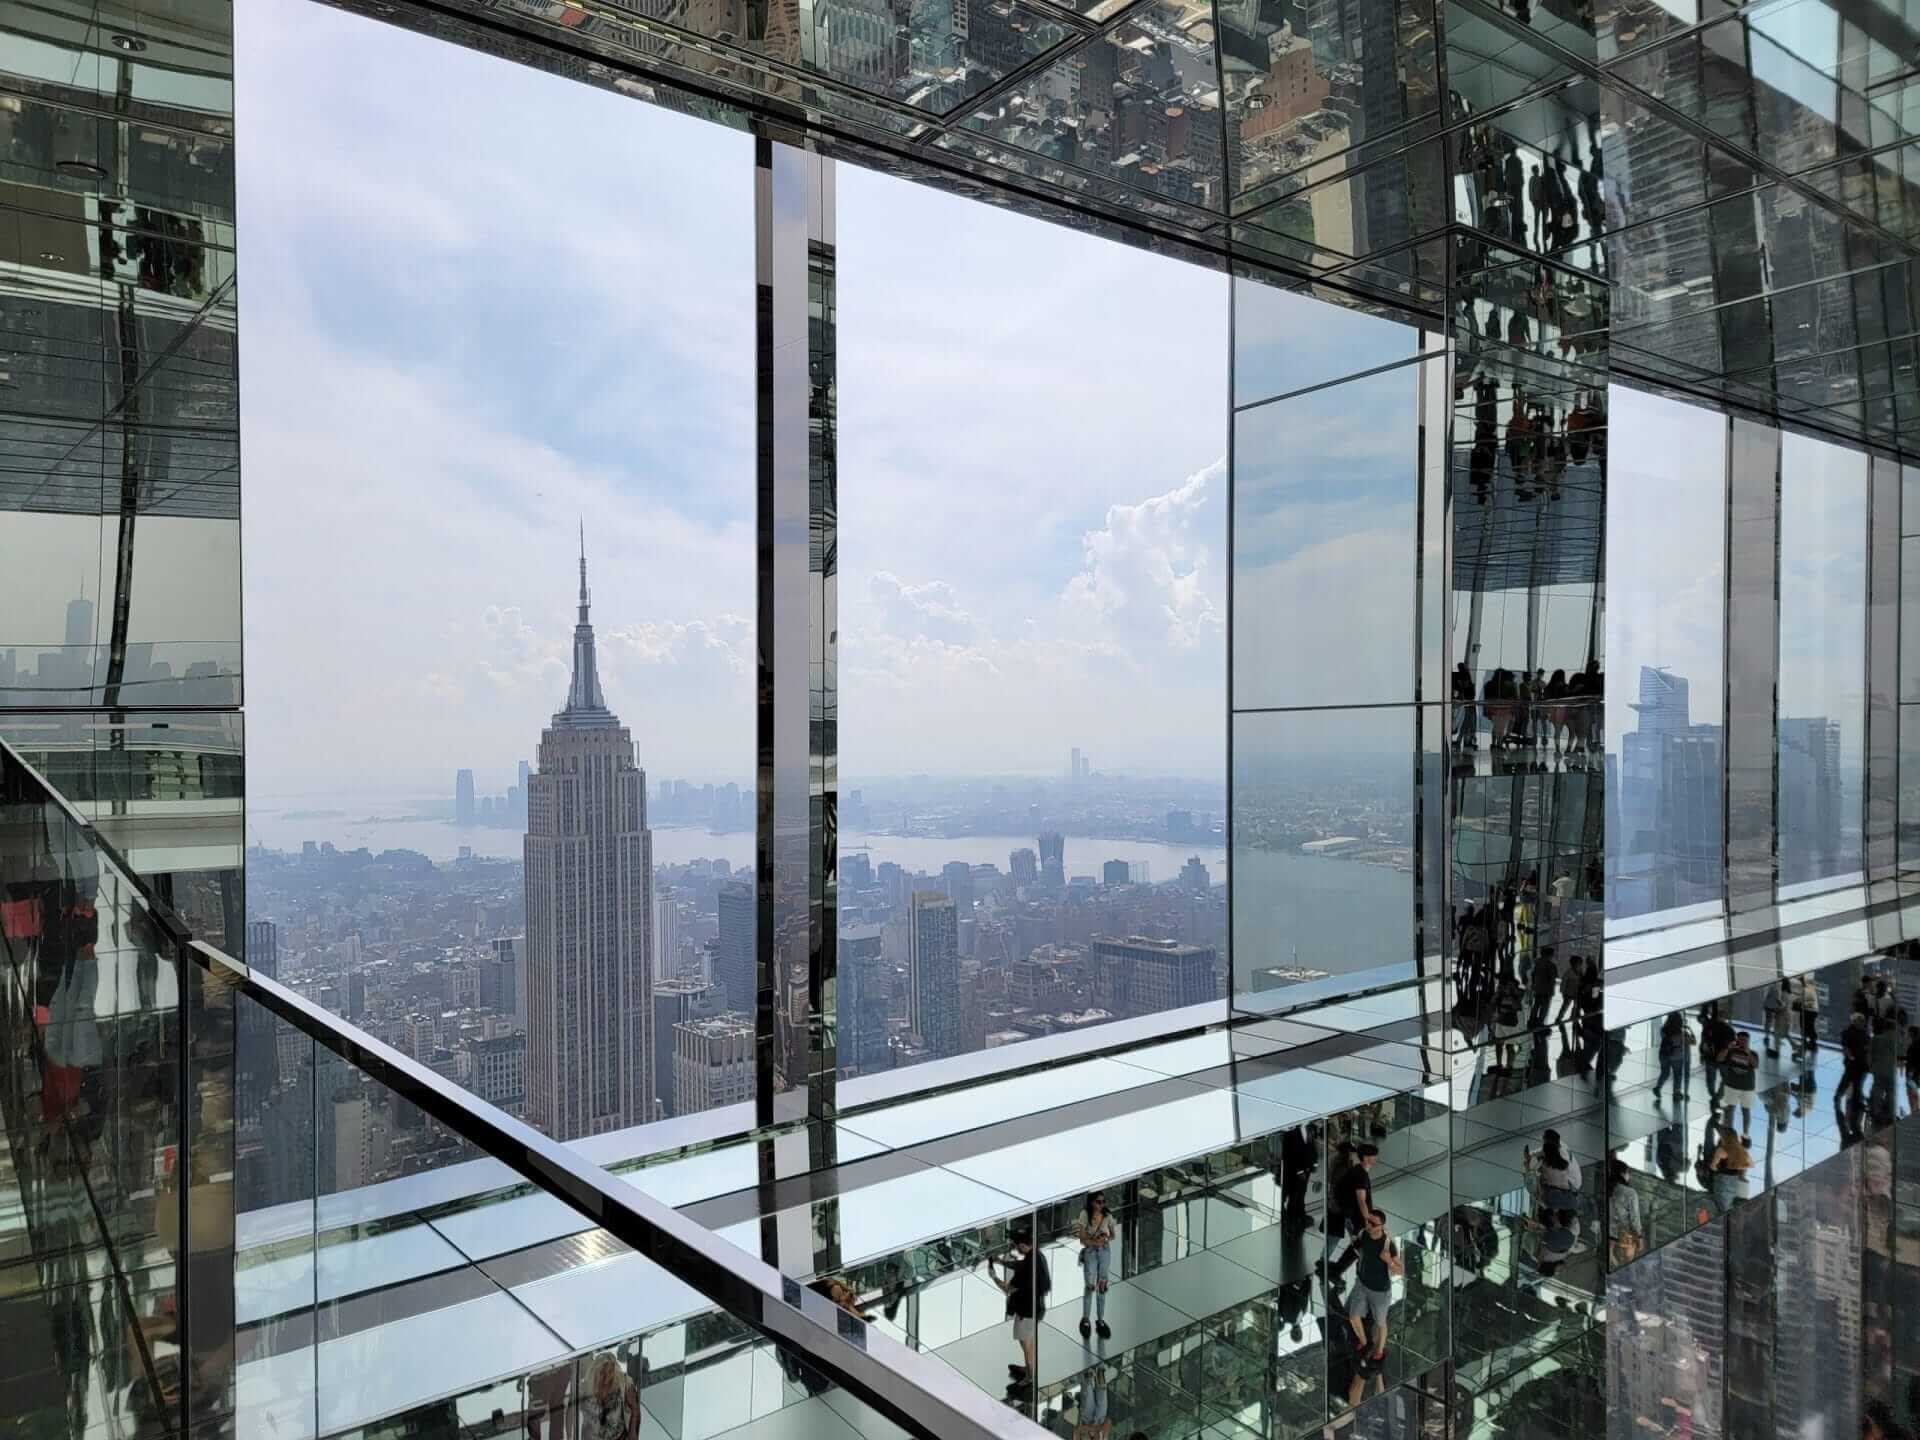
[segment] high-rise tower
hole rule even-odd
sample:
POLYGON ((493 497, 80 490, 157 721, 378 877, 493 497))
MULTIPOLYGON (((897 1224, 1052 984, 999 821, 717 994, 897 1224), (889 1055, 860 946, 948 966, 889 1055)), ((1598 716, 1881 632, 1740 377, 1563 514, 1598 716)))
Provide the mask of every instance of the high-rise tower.
POLYGON ((541 734, 536 771, 528 779, 528 816, 524 852, 528 1048, 527 1119, 546 1134, 564 1140, 647 1122, 654 1117, 651 835, 646 822, 646 782, 629 733, 605 703, 598 678, 583 546, 571 685, 565 706, 541 734))

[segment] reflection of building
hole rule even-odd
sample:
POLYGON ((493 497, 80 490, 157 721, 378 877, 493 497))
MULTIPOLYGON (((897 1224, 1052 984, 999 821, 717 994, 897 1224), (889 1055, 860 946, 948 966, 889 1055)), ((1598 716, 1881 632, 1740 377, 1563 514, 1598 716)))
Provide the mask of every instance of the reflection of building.
POLYGON ((1040 858, 1040 880, 1048 886, 1061 887, 1065 886, 1064 851, 1064 835, 1059 832, 1043 832, 1038 839, 1040 858))
POLYGON ((844 928, 840 933, 836 985, 837 1019, 837 1062, 843 1074, 864 1074, 887 1067, 892 972, 883 956, 883 928, 877 925, 844 928))
POLYGON ((752 1099, 755 1079, 754 1026, 750 1019, 732 1012, 682 1022, 672 1031, 674 1050, 674 1110, 677 1115, 688 1115, 752 1099))
POLYGON ((916 892, 912 898, 909 915, 910 1025, 926 1049, 936 1059, 960 1052, 960 1009, 957 911, 951 899, 936 892, 916 892))
POLYGON ((528 1020, 528 1120, 553 1138, 567 1139, 643 1123, 653 1118, 652 1008, 651 1004, 652 846, 646 823, 646 774, 636 766, 631 735, 604 703, 598 677, 583 556, 570 693, 541 737, 537 772, 529 780, 529 821, 524 846, 528 1020))
POLYGON ((1620 737, 1615 789, 1608 900, 1609 913, 1630 917, 1713 900, 1722 884, 1723 845, 1722 726, 1689 723, 1689 680, 1661 668, 1641 667, 1636 730, 1620 737))
POLYGON ((1782 717, 1778 720, 1778 847, 1781 884, 1790 884, 1859 869, 1857 857, 1850 863, 1842 859, 1843 815, 1840 756, 1840 725, 1824 716, 1805 718, 1782 717))

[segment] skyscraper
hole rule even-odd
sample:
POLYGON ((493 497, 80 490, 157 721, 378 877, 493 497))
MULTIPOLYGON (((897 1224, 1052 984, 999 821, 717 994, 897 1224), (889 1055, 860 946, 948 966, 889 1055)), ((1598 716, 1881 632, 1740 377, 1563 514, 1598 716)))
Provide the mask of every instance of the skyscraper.
POLYGON ((731 882, 720 887, 717 896, 718 937, 716 943, 714 977, 725 986, 724 1007, 751 1016, 757 1004, 756 963, 754 936, 756 902, 753 887, 742 882, 731 882))
POLYGON ((653 1118, 652 858, 644 771, 637 766, 631 735, 605 703, 599 683, 583 552, 571 684, 566 704, 541 734, 537 772, 529 778, 529 815, 524 847, 528 1026, 527 1117, 537 1128, 560 1140, 641 1124, 653 1118))
POLYGON ((477 816, 474 776, 472 770, 463 768, 456 772, 455 818, 458 825, 465 827, 473 825, 477 816))
POLYGON ((1060 887, 1065 885, 1064 856, 1064 835, 1059 832, 1042 832, 1038 839, 1040 858, 1040 877, 1043 883, 1051 886, 1060 887))
POLYGON ((941 892, 921 891, 912 896, 909 919, 910 1024, 930 1054, 937 1058, 959 1053, 960 1044, 959 970, 957 910, 952 900, 941 892))
POLYGON ((1033 885, 1038 877, 1038 870, 1036 854, 1032 849, 1021 848, 1011 852, 1009 859, 1009 875, 1016 886, 1033 885))
POLYGON ((672 979, 656 980, 653 995, 656 1052, 654 1062, 655 1097, 662 1106, 663 1118, 679 1114, 675 1075, 678 1044, 675 1031, 683 1023, 719 1014, 721 1010, 717 988, 703 980, 672 979))
POLYGON ((840 932, 837 986, 837 1061, 842 1073, 860 1075, 886 1068, 889 1062, 889 996, 891 974, 883 955, 883 929, 878 925, 847 927, 840 932))

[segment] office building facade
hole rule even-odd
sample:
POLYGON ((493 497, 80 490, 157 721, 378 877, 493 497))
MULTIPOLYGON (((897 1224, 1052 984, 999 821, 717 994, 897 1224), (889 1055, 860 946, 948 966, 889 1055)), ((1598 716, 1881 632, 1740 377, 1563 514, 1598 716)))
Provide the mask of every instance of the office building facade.
POLYGON ((537 771, 531 776, 528 829, 524 844, 527 1029, 527 1114, 530 1124, 558 1140, 644 1124, 654 1118, 652 967, 653 884, 652 839, 646 821, 646 773, 636 765, 633 741, 605 702, 600 688, 584 555, 580 562, 578 617, 574 633, 572 681, 565 704, 541 736, 537 771))
MULTIPOLYGON (((476 919, 326 898, 269 942, 243 928, 243 869, 297 858, 334 882, 383 862, 322 841, 249 842, 242 719, 240 341, 237 113, 234 6, 15 6, 2 45, 0 500, 0 997, 15 1280, 0 1311, 9 1411, 26 1433, 331 1437, 599 1428, 744 1440, 815 1432, 1006 1440, 1045 1436, 1896 1436, 1920 1431, 1920 1139, 1889 1022, 1920 993, 1919 197, 1908 165, 1917 21, 1899 6, 1494 3, 791 6, 394 2, 352 7, 414 78, 462 46, 621 106, 740 135, 738 290, 752 293, 752 461, 753 640, 721 649, 752 686, 754 884, 717 895, 716 969, 730 1012, 660 1023, 645 772, 601 689, 583 571, 568 696, 522 775, 526 1129, 511 1123, 514 1036, 463 1036, 436 944, 484 942, 476 919), (874 486, 837 487, 849 259, 890 249, 947 267, 937 232, 849 237, 835 177, 857 167, 993 205, 1210 276, 1225 318, 1217 394, 1175 389, 1197 357, 1029 372, 1035 413, 1198 404, 1226 419, 1207 501, 1230 512, 1222 598, 1147 622, 1224 644, 1226 944, 1097 939, 1102 887, 1069 884, 1065 846, 1188 832, 1188 798, 1122 792, 1120 749, 1074 714, 1022 714, 1054 758, 1071 734, 1100 749, 996 812, 1038 843, 1009 857, 1023 909, 968 895, 976 923, 1033 940, 1003 966, 960 956, 959 876, 879 862, 871 888, 906 913, 907 1014, 873 1070, 876 962, 840 925, 839 636, 860 634, 876 592, 839 587, 839 512, 876 504, 874 486), (1079 1333, 1079 1208, 1100 1189, 1120 1218, 1107 1329, 1079 1333), (381 946, 363 1028, 328 1013, 381 946), (1379 1216, 1393 1259, 1382 1275, 1341 1237, 1379 1216), (1120 1019, 1063 1006, 1096 964, 1120 1019), (1089 832, 1071 808, 1114 792, 1131 808, 1089 832), (1008 1313, 1039 1271, 1054 1278, 1048 1315, 1008 1313), (655 1125, 667 1049, 679 1118, 655 1125)), ((430 431, 427 385, 352 369, 318 344, 302 369, 316 423, 247 469, 264 500, 344 412, 406 388, 393 489, 333 469, 338 507, 390 526, 422 432, 461 468, 553 462, 484 430, 525 372, 430 431)), ((288 123, 264 154, 310 183, 310 223, 348 232, 370 209, 304 148, 357 118, 340 107, 288 123)), ((1020 359, 1030 318, 1073 329, 1071 304, 1152 307, 1152 288, 1074 290, 1060 273, 1030 316, 926 309, 1020 359)), ((603 454, 624 453, 632 394, 575 356, 546 357, 603 454)), ((300 645, 256 627, 255 717, 299 713, 300 645)), ((439 195, 404 198, 392 253, 432 234, 493 272, 439 195)), ((666 663, 676 622, 623 616, 618 676, 666 663)), ((309 296, 264 294, 262 335, 353 287, 328 271, 309 296)), ((600 252, 619 307, 646 237, 613 224, 600 252)), ((922 606, 915 646, 959 650, 974 621, 922 606)), ((1203 588, 1190 551, 1143 561, 1175 601, 1203 588)), ((940 377, 962 438, 1004 420, 940 377)), ((586 229, 625 172, 597 174, 565 224, 586 229)), ((483 703, 412 655, 449 716, 483 703)), ((335 778, 356 758, 337 726, 308 761, 335 778)), ((614 466, 568 483, 624 505, 614 466)), ((1127 584, 1101 574, 1071 594, 1098 609, 1127 584)), ((513 503, 551 530, 539 475, 513 503)), ((463 769, 452 820, 487 818, 463 769)), ((570 142, 529 109, 547 164, 570 142)), ((522 678, 563 663, 532 644, 522 678)))
POLYGON ((909 1026, 932 1057, 950 1056, 959 1052, 961 1022, 957 907, 952 900, 940 892, 922 891, 913 893, 908 918, 909 1026))

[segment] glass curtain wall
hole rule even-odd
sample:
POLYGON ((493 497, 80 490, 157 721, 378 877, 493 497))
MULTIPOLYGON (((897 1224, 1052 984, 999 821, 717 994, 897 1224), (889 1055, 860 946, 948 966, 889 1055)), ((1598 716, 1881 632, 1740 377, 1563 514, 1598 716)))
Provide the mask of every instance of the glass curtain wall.
POLYGON ((1897 844, 1899 866, 1903 872, 1920 864, 1920 466, 1902 466, 1900 518, 1899 659, 1899 743, 1897 844))
MULTIPOLYGON (((556 1138, 570 1139, 752 1099, 757 1074, 756 815, 754 150, 745 133, 303 0, 269 0, 241 12, 243 98, 257 133, 240 169, 264 306, 246 354, 249 446, 269 477, 247 505, 247 621, 263 673, 253 718, 247 905, 253 964, 556 1138), (316 186, 330 220, 314 223, 316 186)), ((372 1147, 355 1183, 375 1183, 410 1165, 405 1149, 372 1147)))
POLYGON ((1237 279, 1234 285, 1232 799, 1235 888, 1233 990, 1236 1005, 1258 1013, 1326 994, 1408 979, 1437 937, 1421 927, 1423 864, 1438 864, 1437 826, 1445 801, 1436 784, 1445 745, 1439 634, 1443 550, 1423 541, 1441 525, 1446 372, 1444 343, 1416 327, 1237 279))
POLYGON ((1780 895, 1783 899, 1855 880, 1862 876, 1862 795, 1866 713, 1866 556, 1869 459, 1865 454, 1790 434, 1783 436, 1780 493, 1780 521, 1777 821, 1780 895))
POLYGON ((1227 485, 1222 410, 1228 284, 1221 274, 846 164, 838 177, 840 567, 839 1060, 843 1077, 872 1076, 1219 1000, 1224 991, 1228 878, 1223 833, 1227 485))
POLYGON ((1613 437, 1608 516, 1608 651, 1620 680, 1607 699, 1607 919, 1610 932, 1718 914, 1724 896, 1724 689, 1726 477, 1727 420, 1715 412, 1622 387, 1610 391, 1613 437))

